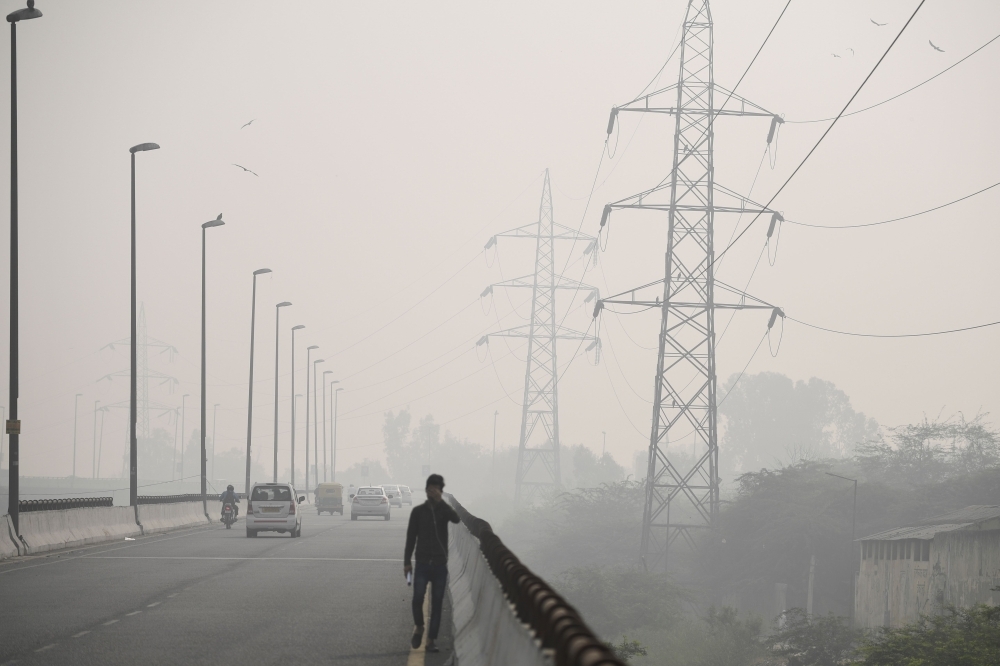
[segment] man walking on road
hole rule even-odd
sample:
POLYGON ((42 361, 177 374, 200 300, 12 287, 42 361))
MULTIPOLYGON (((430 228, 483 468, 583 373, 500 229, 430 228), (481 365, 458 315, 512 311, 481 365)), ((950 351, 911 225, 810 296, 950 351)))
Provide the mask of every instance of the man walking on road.
POLYGON ((413 509, 408 524, 404 556, 404 576, 413 573, 413 585, 414 589, 412 605, 415 627, 411 642, 414 649, 420 646, 424 630, 423 606, 427 584, 431 583, 431 613, 426 652, 437 652, 436 641, 440 625, 447 578, 448 540, 448 522, 457 523, 461 520, 454 509, 442 499, 444 480, 441 475, 433 474, 428 477, 426 484, 427 501, 413 509), (416 572, 410 562, 416 547, 416 572))

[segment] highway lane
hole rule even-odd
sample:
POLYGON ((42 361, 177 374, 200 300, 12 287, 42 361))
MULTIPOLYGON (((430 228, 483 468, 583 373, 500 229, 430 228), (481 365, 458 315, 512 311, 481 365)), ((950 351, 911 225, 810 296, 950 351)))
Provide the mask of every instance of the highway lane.
MULTIPOLYGON (((423 654, 411 656, 408 641, 413 626, 409 608, 411 590, 402 577, 402 554, 409 508, 393 509, 392 521, 319 516, 303 504, 303 537, 296 539, 274 533, 247 540, 242 520, 230 531, 219 525, 180 531, 38 557, 20 558, 0 566, 0 664, 218 664, 222 663, 285 664, 333 663, 385 665, 423 664, 423 654)), ((446 655, 433 656, 439 664, 446 655)))

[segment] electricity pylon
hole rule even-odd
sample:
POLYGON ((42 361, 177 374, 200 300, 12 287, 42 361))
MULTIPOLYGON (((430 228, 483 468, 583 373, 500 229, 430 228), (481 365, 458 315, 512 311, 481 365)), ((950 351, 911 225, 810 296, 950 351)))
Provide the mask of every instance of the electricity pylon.
MULTIPOLYGON (((168 353, 171 361, 177 350, 174 346, 148 336, 143 302, 141 305, 137 325, 137 377, 139 381, 137 389, 138 414, 137 439, 149 439, 151 435, 149 413, 151 408, 167 413, 175 411, 174 407, 159 403, 151 403, 149 399, 149 379, 158 380, 161 385, 168 385, 171 390, 179 383, 176 378, 154 370, 149 370, 148 353, 149 348, 160 349, 160 353, 168 353)), ((128 346, 132 343, 129 337, 105 345, 102 349, 114 350, 116 345, 128 346)), ((129 377, 131 372, 127 369, 106 375, 101 380, 110 380, 114 377, 129 377)), ((106 407, 129 407, 129 401, 123 401, 106 407)))
POLYGON ((589 291, 586 303, 600 296, 596 288, 555 273, 555 240, 587 241, 585 256, 596 252, 596 238, 554 222, 549 173, 546 169, 537 225, 531 224, 495 235, 487 243, 484 249, 490 249, 500 237, 531 238, 536 240, 535 270, 533 274, 497 283, 486 288, 480 297, 488 296, 496 288, 530 288, 532 292, 531 314, 528 324, 488 334, 478 341, 477 346, 488 343, 489 336, 526 338, 528 342, 514 502, 524 500, 529 503, 542 488, 558 488, 561 484, 558 403, 558 387, 557 340, 592 341, 586 350, 599 349, 598 337, 569 328, 557 321, 556 290, 589 291))
POLYGON ((613 209, 635 209, 668 212, 668 232, 664 278, 597 302, 595 318, 606 303, 660 310, 661 317, 640 555, 648 569, 667 564, 667 551, 678 537, 694 546, 693 531, 716 525, 719 509, 715 311, 719 309, 772 309, 770 328, 781 311, 715 279, 714 217, 716 213, 771 214, 772 229, 781 216, 714 182, 714 121, 721 115, 771 118, 769 143, 781 118, 714 83, 713 67, 713 26, 709 0, 689 0, 683 28, 678 82, 612 109, 608 130, 610 135, 619 112, 647 112, 673 115, 675 120, 673 167, 669 175, 652 188, 605 206, 600 227, 605 226, 613 209), (690 466, 671 460, 667 444, 692 438, 697 452, 690 466), (668 94, 676 96, 676 106, 659 106, 657 97, 668 94), (716 94, 726 97, 721 106, 716 107, 716 94))

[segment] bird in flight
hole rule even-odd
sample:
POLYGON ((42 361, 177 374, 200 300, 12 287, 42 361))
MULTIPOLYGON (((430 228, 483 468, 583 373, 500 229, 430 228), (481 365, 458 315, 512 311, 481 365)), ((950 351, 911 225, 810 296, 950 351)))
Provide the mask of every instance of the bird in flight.
POLYGON ((246 168, 241 165, 234 163, 232 164, 242 169, 246 172, 248 172, 258 177, 260 176, 251 170, 246 168))
POLYGON ((935 45, 934 45, 932 41, 928 40, 928 42, 932 48, 939 52, 944 52, 944 50, 935 45))
POLYGON ((242 129, 252 124, 256 119, 252 119, 252 120, 244 124, 240 129, 242 129))
POLYGON ((875 25, 879 27, 881 27, 887 25, 887 23, 880 23, 876 22, 872 19, 869 20, 875 25))
POLYGON ((853 57, 855 54, 855 52, 853 48, 848 47, 847 50, 851 51, 853 57))
POLYGON ((837 54, 833 53, 832 56, 836 58, 841 58, 841 56, 837 54))

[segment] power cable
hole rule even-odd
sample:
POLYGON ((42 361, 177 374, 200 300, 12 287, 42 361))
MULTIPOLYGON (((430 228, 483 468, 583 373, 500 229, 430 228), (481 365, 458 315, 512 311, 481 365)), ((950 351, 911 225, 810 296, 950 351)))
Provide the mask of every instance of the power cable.
MULTIPOLYGON (((882 101, 867 107, 845 114, 844 117, 853 116, 872 109, 894 100, 926 84, 952 69, 985 48, 998 39, 1000 39, 1000 35, 997 35, 975 50, 966 56, 945 69, 916 85, 900 93, 882 101)), ((785 120, 785 122, 793 124, 803 124, 823 122, 833 119, 831 118, 822 118, 824 119, 802 120, 785 120)))
POLYGON ((878 334, 851 332, 828 328, 812 324, 785 315, 787 319, 804 326, 818 330, 841 335, 856 337, 881 338, 906 338, 925 337, 962 332, 1000 325, 1000 321, 996 321, 965 327, 938 331, 918 333, 896 334, 878 334))
MULTIPOLYGON (((781 193, 819 146, 870 79, 910 24, 926 1, 920 0, 915 10, 863 81, 841 110, 793 172, 763 207, 764 211, 769 209, 771 204, 781 193)), ((716 262, 728 252, 753 225, 762 213, 758 213, 744 229, 716 258, 716 262)))

